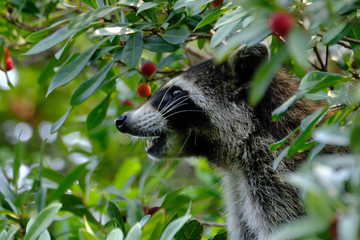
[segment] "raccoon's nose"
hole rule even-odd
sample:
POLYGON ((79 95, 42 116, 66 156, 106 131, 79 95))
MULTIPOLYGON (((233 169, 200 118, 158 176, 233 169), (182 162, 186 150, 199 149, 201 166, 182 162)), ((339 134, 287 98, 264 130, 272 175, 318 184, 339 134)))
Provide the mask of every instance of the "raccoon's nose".
POLYGON ((126 115, 122 115, 118 116, 115 120, 115 124, 118 129, 120 132, 124 132, 125 124, 127 117, 126 115))

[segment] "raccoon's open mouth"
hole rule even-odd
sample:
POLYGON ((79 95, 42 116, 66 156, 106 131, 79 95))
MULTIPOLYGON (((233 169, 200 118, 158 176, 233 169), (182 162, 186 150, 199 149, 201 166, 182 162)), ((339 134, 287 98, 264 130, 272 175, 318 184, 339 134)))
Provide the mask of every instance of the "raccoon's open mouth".
POLYGON ((147 146, 146 151, 148 155, 152 158, 157 158, 161 157, 163 151, 165 146, 166 140, 166 135, 164 134, 160 134, 159 136, 151 137, 148 138, 147 142, 147 146))

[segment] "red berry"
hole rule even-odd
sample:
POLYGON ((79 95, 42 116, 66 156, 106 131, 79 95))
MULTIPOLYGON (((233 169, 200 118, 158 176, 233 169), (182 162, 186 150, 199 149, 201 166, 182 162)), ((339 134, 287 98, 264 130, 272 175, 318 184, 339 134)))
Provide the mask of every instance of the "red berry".
POLYGON ((150 62, 146 63, 142 66, 141 70, 143 75, 149 77, 155 72, 156 68, 156 66, 152 63, 148 63, 150 62))
POLYGON ((211 2, 214 7, 216 7, 220 6, 223 2, 225 0, 214 0, 211 2))
MULTIPOLYGON (((5 62, 6 70, 9 71, 13 69, 14 67, 14 63, 12 59, 11 58, 11 57, 7 58, 6 57, 5 62)), ((1 67, 0 70, 4 71, 3 70, 1 67)))
POLYGON ((9 57, 10 58, 6 58, 5 63, 7 71, 9 71, 13 69, 14 68, 14 64, 13 60, 9 57))
POLYGON ((137 94, 138 92, 139 96, 144 97, 149 97, 151 94, 151 88, 148 84, 144 83, 140 83, 137 88, 137 94))
POLYGON ((294 24, 293 16, 288 13, 282 12, 277 12, 272 15, 270 25, 271 30, 276 34, 282 37, 286 37, 292 28, 294 24))
POLYGON ((5 59, 10 58, 10 53, 9 49, 5 47, 4 50, 5 55, 5 59))
POLYGON ((130 107, 134 106, 134 104, 131 100, 127 99, 123 101, 122 102, 122 106, 132 106, 130 107))

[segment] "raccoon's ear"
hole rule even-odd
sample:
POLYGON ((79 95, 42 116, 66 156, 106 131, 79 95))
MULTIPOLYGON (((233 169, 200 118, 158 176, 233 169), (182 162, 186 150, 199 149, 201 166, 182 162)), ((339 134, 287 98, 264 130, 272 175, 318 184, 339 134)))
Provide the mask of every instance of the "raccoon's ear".
POLYGON ((253 46, 247 47, 248 46, 243 46, 238 49, 231 55, 227 61, 231 70, 237 79, 241 80, 242 82, 246 82, 250 80, 256 69, 262 61, 267 60, 269 57, 270 52, 269 47, 262 43, 253 46))

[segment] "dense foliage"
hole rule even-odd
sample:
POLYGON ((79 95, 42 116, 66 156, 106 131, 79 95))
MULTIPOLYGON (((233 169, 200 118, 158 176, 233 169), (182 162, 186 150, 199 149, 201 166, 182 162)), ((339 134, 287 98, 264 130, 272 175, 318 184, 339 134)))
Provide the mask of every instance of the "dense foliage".
POLYGON ((293 133, 300 133, 292 143, 288 143, 290 136, 270 146, 271 151, 288 144, 274 163, 275 169, 283 158, 292 156, 298 152, 308 151, 308 163, 297 173, 289 176, 289 180, 303 191, 304 201, 308 216, 293 223, 281 226, 272 239, 358 239, 360 220, 360 116, 358 110, 360 99, 359 71, 360 65, 360 4, 354 0, 337 0, 295 1, 235 0, 231 1, 193 0, 144 1, 140 0, 8 0, 0 2, 0 66, 5 72, 0 72, 0 239, 162 239, 226 239, 219 177, 208 165, 205 159, 173 160, 165 162, 150 162, 143 150, 143 143, 131 143, 128 137, 117 132, 113 123, 116 116, 144 102, 149 92, 154 92, 163 82, 184 71, 190 66, 214 56, 217 62, 224 61, 235 49, 244 44, 251 45, 264 41, 268 43, 272 52, 270 60, 261 65, 252 80, 249 101, 252 105, 258 104, 279 67, 283 65, 301 80, 298 93, 273 111, 273 120, 277 121, 296 100, 305 97, 313 101, 321 101, 322 107, 307 117, 293 133), (349 154, 325 156, 319 154, 326 145, 351 147, 349 154), (138 91, 140 83, 150 86, 143 94, 138 91), (329 112, 332 116, 322 121, 329 112), (152 67, 144 70, 145 63, 152 67))

